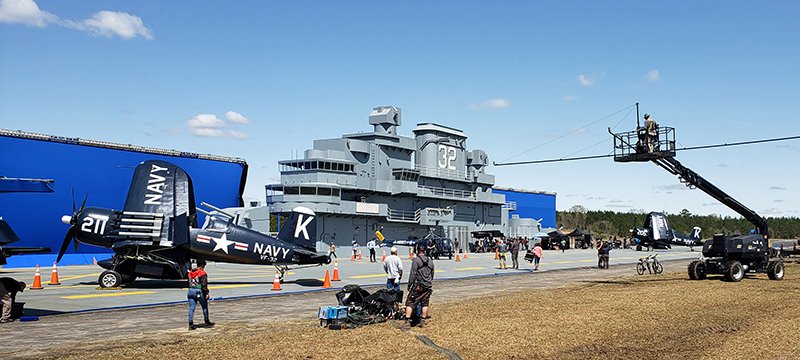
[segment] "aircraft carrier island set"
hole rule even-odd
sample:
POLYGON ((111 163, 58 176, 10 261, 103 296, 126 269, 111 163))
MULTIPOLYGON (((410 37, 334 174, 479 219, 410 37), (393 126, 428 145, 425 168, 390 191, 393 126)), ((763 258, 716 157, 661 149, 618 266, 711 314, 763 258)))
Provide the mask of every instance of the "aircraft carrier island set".
MULTIPOLYGON (((304 225, 317 239, 309 250, 325 254, 329 245, 349 246, 356 240, 362 247, 379 233, 389 241, 423 238, 430 234, 455 240, 460 251, 468 251, 473 231, 500 232, 507 236, 531 238, 543 228, 555 227, 555 193, 495 187, 495 177, 486 172, 489 162, 486 151, 467 148, 467 135, 458 129, 430 122, 420 123, 412 130, 413 137, 398 134, 403 118, 399 107, 378 105, 368 116, 373 131, 343 135, 339 138, 314 140, 312 149, 306 150, 303 158, 279 161, 280 183, 266 185, 266 202, 254 207, 243 207, 242 195, 247 175, 247 164, 241 159, 148 148, 136 146, 7 130, 0 131, 0 148, 5 153, 16 153, 15 161, 4 160, 1 175, 8 178, 51 179, 52 191, 48 194, 9 190, 0 195, 0 215, 15 234, 14 245, 21 247, 49 247, 50 253, 8 257, 6 268, 53 263, 60 249, 64 251, 62 265, 87 264, 110 257, 109 248, 92 246, 64 247, 67 227, 58 219, 72 211, 73 222, 85 219, 74 208, 83 202, 94 207, 142 211, 141 207, 130 208, 126 202, 132 195, 126 195, 137 165, 149 160, 164 161, 179 167, 190 177, 188 188, 194 193, 186 198, 193 206, 195 198, 231 215, 228 221, 260 233, 268 233, 270 213, 276 215, 279 227, 284 227, 298 207, 316 215, 315 221, 304 225)), ((205 228, 219 227, 219 223, 209 222, 201 208, 201 213, 188 212, 205 228)), ((158 241, 162 246, 180 244, 162 234, 158 241)), ((163 184, 144 184, 142 188, 164 190, 163 184)), ((120 214, 121 220, 144 220, 120 214)), ((80 241, 81 231, 76 226, 76 238, 80 241)), ((251 245, 264 249, 264 243, 251 245)))

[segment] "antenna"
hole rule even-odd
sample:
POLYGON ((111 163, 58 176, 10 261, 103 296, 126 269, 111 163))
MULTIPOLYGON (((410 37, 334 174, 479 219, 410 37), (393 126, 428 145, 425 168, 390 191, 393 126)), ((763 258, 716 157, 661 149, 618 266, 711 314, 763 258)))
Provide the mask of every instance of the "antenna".
POLYGON ((201 205, 212 209, 213 210, 217 211, 219 213, 232 219, 236 218, 234 216, 225 212, 221 209, 205 202, 201 202, 201 205))
POLYGON ((636 109, 636 114, 637 128, 641 127, 640 126, 640 120, 639 107, 639 103, 637 102, 635 103, 636 109))

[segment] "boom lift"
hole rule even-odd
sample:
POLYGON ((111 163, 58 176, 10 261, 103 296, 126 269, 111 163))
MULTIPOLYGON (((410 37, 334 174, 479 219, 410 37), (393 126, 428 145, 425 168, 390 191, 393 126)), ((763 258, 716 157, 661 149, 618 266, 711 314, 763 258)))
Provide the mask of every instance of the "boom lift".
MULTIPOLYGON (((727 281, 737 282, 743 279, 746 272, 765 273, 773 280, 782 280, 784 276, 784 265, 781 259, 770 259, 770 251, 768 243, 768 225, 766 219, 741 203, 695 172, 681 164, 675 157, 675 129, 671 127, 660 127, 646 115, 647 122, 644 126, 636 126, 638 130, 621 133, 612 133, 610 127, 608 131, 614 138, 614 162, 652 162, 679 178, 687 187, 699 189, 736 212, 754 225, 754 230, 751 234, 727 236, 715 233, 714 238, 703 243, 703 259, 693 261, 688 268, 689 277, 693 280, 705 279, 708 274, 722 274, 727 281)), ((637 125, 638 125, 638 103, 637 105, 637 125)))

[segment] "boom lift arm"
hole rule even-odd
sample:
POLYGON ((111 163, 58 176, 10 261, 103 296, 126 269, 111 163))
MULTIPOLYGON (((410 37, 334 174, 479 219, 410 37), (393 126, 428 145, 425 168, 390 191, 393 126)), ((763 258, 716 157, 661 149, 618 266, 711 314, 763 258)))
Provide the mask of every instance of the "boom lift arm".
POLYGON ((685 184, 689 187, 696 187, 742 216, 755 226, 755 233, 762 235, 767 239, 768 233, 768 225, 766 219, 738 201, 710 182, 692 170, 684 166, 672 156, 658 157, 651 159, 652 162, 680 178, 681 182, 685 184))

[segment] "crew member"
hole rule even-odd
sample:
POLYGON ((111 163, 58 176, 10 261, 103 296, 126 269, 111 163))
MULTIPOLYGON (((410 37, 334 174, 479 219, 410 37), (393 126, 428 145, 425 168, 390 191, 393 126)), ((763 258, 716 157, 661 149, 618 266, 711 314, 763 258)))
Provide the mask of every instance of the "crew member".
POLYGON ((352 253, 353 251, 352 257, 353 259, 357 259, 358 257, 358 248, 359 246, 358 241, 354 240, 352 243, 352 253))
POLYGON ((190 271, 188 273, 188 278, 189 286, 187 296, 189 303, 189 310, 188 314, 189 330, 193 330, 197 328, 193 322, 194 312, 198 302, 201 304, 204 320, 204 327, 213 327, 214 323, 209 320, 208 304, 209 294, 207 274, 204 269, 206 261, 202 259, 198 259, 197 261, 192 263, 190 271))
POLYGON ((376 259, 376 238, 373 237, 366 245, 369 251, 370 262, 377 262, 376 259))
POLYGON ((328 250, 329 254, 329 258, 338 258, 335 252, 336 251, 336 247, 334 243, 332 242, 330 242, 329 248, 328 250))
POLYGON ((534 271, 538 270, 540 261, 542 257, 543 253, 543 251, 542 247, 540 243, 536 243, 533 248, 534 259, 534 271))
POLYGON ((400 291, 400 281, 402 277, 403 269, 402 261, 397 254, 398 250, 396 246, 393 246, 390 251, 391 253, 384 262, 384 270, 387 275, 387 284, 386 282, 387 289, 398 291, 400 291))
POLYGON ((658 146, 658 126, 654 119, 648 114, 644 114, 645 124, 646 140, 647 148, 648 152, 652 152, 656 150, 658 146))
POLYGON ((499 270, 500 269, 507 269, 506 264, 506 254, 508 250, 508 248, 507 243, 505 239, 501 239, 498 246, 499 270))
POLYGON ((512 269, 519 269, 518 254, 519 256, 520 246, 520 241, 518 238, 514 238, 511 244, 511 251, 510 249, 512 261, 512 269))
POLYGON ((417 255, 412 261, 412 265, 408 285, 408 294, 406 302, 406 317, 409 321, 411 326, 423 325, 422 318, 428 318, 429 302, 432 291, 432 283, 434 276, 434 263, 426 254, 426 248, 423 246, 417 246, 417 255), (419 304, 422 307, 421 312, 421 317, 412 317, 412 314, 419 304))
POLYGON ((25 289, 26 285, 25 283, 9 277, 2 277, 0 280, 0 300, 2 300, 2 315, 0 318, 0 323, 6 323, 15 321, 11 317, 11 312, 17 293, 21 292, 25 289))

